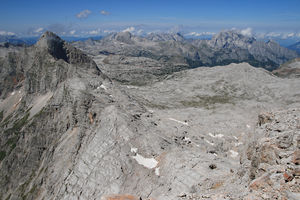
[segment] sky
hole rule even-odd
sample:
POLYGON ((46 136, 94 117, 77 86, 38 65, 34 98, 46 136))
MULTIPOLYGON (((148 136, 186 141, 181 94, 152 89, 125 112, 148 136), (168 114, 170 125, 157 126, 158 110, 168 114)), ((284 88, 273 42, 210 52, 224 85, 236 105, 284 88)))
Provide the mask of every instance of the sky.
POLYGON ((99 35, 105 34, 110 32, 127 30, 136 34, 143 34, 151 32, 180 32, 191 36, 210 35, 222 30, 233 29, 243 30, 246 35, 254 34, 258 37, 280 37, 284 39, 300 37, 300 0, 184 0, 186 1, 178 0, 0 0, 0 35, 20 35, 25 36, 38 35, 47 30, 53 31, 60 35, 78 36, 99 35))

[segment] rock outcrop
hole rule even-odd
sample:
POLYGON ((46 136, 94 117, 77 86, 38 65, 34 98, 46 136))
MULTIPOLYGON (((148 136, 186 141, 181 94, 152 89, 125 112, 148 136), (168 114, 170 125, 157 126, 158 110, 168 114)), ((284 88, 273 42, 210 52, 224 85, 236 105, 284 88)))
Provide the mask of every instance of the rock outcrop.
POLYGON ((271 72, 277 76, 285 78, 299 78, 300 76, 300 58, 295 58, 297 59, 294 59, 281 65, 279 68, 271 72))
POLYGON ((253 137, 252 135, 253 142, 249 147, 247 153, 247 157, 250 161, 249 166, 243 166, 243 170, 249 167, 249 176, 251 181, 249 187, 251 194, 247 195, 247 199, 298 199, 300 192, 299 160, 300 158, 299 152, 300 146, 300 123, 299 108, 286 111, 280 111, 273 113, 262 114, 268 118, 264 123, 261 123, 261 116, 253 137))

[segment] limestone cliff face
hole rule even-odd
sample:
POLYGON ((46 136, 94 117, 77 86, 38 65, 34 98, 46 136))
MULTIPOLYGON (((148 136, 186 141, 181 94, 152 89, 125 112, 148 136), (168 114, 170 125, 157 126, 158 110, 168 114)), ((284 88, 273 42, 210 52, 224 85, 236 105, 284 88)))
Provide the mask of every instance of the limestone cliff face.
MULTIPOLYGON (((74 129, 75 127, 80 126, 75 136, 79 141, 81 136, 85 132, 84 126, 88 126, 90 122, 89 115, 89 110, 95 97, 85 91, 99 87, 106 78, 101 72, 93 60, 79 50, 71 46, 52 33, 47 32, 41 36, 37 44, 20 52, 10 53, 7 57, 3 58, 1 76, 6 78, 2 81, 1 79, 1 95, 2 99, 0 108, 1 112, 1 137, 0 141, 1 153, 1 179, 0 183, 1 191, 0 195, 1 199, 9 195, 11 199, 31 199, 38 194, 33 190, 40 186, 41 176, 38 180, 38 171, 42 166, 46 168, 50 165, 52 158, 53 150, 63 134, 74 129)), ((80 143, 76 143, 72 148, 74 152, 80 147, 80 143)), ((109 100, 103 99, 103 104, 109 100)))

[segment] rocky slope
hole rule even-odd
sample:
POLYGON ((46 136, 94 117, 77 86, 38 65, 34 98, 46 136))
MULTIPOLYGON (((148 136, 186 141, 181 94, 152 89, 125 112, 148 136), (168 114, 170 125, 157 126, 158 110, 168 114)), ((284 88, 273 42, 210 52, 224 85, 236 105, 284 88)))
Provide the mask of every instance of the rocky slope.
MULTIPOLYGON (((299 79, 294 78, 283 79, 275 76, 263 69, 255 68, 246 63, 210 68, 201 68, 185 70, 147 81, 148 71, 164 68, 156 59, 129 57, 117 55, 94 57, 97 64, 89 57, 79 50, 71 46, 52 33, 46 32, 35 46, 5 57, 0 75, 8 80, 10 87, 1 89, 0 114, 0 199, 100 199, 104 200, 121 199, 143 199, 170 200, 179 199, 271 199, 277 198, 297 199, 299 195, 298 155, 300 126, 299 122, 300 106, 299 79), (125 73, 123 79, 129 82, 112 81, 108 76, 118 79, 118 71, 140 71, 139 79, 145 78, 144 84, 132 85, 130 81, 136 77, 125 73), (9 70, 22 74, 22 79, 14 82, 9 70)), ((121 39, 125 43, 131 36, 125 33, 121 39)))
POLYGON ((273 71, 274 74, 281 77, 300 77, 300 58, 295 58, 297 59, 294 59, 281 65, 279 68, 273 71))
POLYGON ((298 42, 294 44, 289 46, 288 48, 292 50, 297 51, 299 54, 300 52, 300 42, 298 42))

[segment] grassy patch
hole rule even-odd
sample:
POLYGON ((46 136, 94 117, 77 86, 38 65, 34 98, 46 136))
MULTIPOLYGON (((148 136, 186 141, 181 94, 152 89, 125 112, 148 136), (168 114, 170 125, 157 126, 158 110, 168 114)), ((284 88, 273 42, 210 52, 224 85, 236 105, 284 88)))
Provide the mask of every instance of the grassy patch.
POLYGON ((5 200, 9 200, 11 196, 11 194, 9 194, 5 200))
POLYGON ((9 122, 13 115, 13 113, 12 113, 9 115, 2 121, 0 127, 1 125, 1 129, 2 128, 7 125, 8 125, 9 122))
POLYGON ((170 108, 169 107, 165 105, 160 104, 148 103, 144 106, 146 106, 152 108, 159 109, 162 110, 170 108))
POLYGON ((18 134, 21 129, 28 121, 28 120, 30 113, 27 113, 25 116, 14 123, 12 128, 6 130, 5 133, 11 134, 12 133, 18 134))
POLYGON ((6 156, 6 152, 4 151, 0 151, 0 161, 2 161, 6 156))
POLYGON ((9 194, 5 200, 9 200, 11 196, 11 194, 9 194))
POLYGON ((29 185, 33 179, 35 175, 35 173, 33 170, 30 176, 27 180, 27 181, 23 183, 23 184, 19 186, 18 190, 20 191, 22 199, 25 199, 23 200, 27 199, 28 194, 32 193, 31 192, 33 193, 36 188, 36 186, 33 186, 29 192, 26 192, 26 189, 29 185))
POLYGON ((0 114, 0 123, 3 119, 3 111, 1 111, 0 114))
POLYGON ((216 95, 217 96, 198 96, 194 99, 196 100, 185 101, 181 101, 181 104, 186 107, 203 107, 210 108, 208 107, 213 106, 216 104, 226 104, 230 103, 233 104, 233 100, 232 97, 225 95, 220 96, 216 95))
POLYGON ((15 136, 9 139, 8 140, 6 143, 7 146, 10 146, 10 151, 12 151, 16 146, 18 139, 18 138, 19 137, 15 136))
POLYGON ((37 187, 35 184, 30 190, 29 192, 24 195, 22 195, 22 199, 24 200, 28 199, 28 195, 30 197, 29 195, 33 195, 37 188, 37 187))

